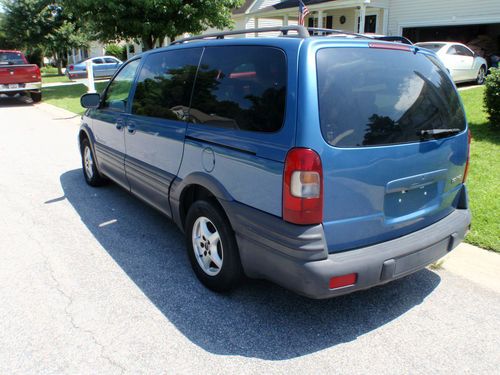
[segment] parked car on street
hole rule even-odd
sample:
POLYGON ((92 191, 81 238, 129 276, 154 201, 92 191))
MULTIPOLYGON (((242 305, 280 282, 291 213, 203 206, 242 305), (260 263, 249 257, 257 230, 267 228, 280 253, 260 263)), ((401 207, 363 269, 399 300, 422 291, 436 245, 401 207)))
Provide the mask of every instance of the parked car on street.
POLYGON ((436 53, 445 66, 449 71, 455 83, 459 83, 473 81, 480 85, 484 83, 488 68, 486 60, 474 52, 464 44, 452 42, 424 42, 422 43, 415 43, 416 46, 431 50, 436 53))
POLYGON ((29 94, 34 102, 38 102, 42 100, 41 85, 41 75, 39 67, 35 64, 29 64, 26 58, 20 51, 6 50, 0 50, 0 95, 4 94, 9 96, 29 94))
POLYGON ((243 275, 269 280, 310 298, 327 298, 383 284, 414 272, 446 255, 462 241, 470 226, 470 216, 466 184, 470 137, 461 101, 452 81, 433 52, 406 44, 376 40, 360 35, 310 36, 310 30, 300 26, 226 32, 183 39, 168 47, 149 51, 126 62, 101 94, 85 94, 80 101, 86 109, 79 134, 84 180, 91 186, 100 186, 109 178, 171 218, 185 234, 187 252, 196 277, 207 287, 220 292, 235 287, 243 275), (229 34, 281 32, 281 37, 224 39, 229 34))
POLYGON ((112 77, 116 70, 120 68, 123 63, 122 61, 113 56, 102 56, 89 59, 83 60, 75 64, 71 64, 66 67, 66 73, 69 79, 87 78, 87 61, 92 61, 94 74, 94 78, 107 78, 112 77))

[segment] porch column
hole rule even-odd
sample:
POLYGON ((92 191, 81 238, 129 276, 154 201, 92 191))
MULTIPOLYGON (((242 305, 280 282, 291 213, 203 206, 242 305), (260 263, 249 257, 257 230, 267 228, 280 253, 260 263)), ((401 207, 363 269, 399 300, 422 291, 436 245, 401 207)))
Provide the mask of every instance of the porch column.
POLYGON ((288 26, 289 19, 288 15, 285 15, 283 18, 283 24, 284 28, 286 26, 288 26))
POLYGON ((76 49, 72 48, 72 54, 73 64, 77 63, 76 62, 76 59, 75 50, 76 49))
POLYGON ((324 12, 321 10, 319 10, 317 15, 318 19, 317 27, 319 28, 323 28, 324 27, 323 24, 323 16, 324 12))
POLYGON ((363 34, 365 30, 365 26, 366 10, 366 5, 364 4, 363 3, 360 7, 360 13, 359 11, 360 17, 359 28, 358 33, 359 33, 363 34))
POLYGON ((381 9, 382 11, 382 20, 383 28, 382 33, 383 35, 387 35, 388 33, 388 29, 389 19, 388 14, 389 12, 387 8, 381 9))

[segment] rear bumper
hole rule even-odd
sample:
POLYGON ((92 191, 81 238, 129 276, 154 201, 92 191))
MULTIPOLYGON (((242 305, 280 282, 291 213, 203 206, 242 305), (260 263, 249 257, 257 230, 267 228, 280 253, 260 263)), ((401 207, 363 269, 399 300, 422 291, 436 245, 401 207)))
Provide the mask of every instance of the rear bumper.
POLYGON ((10 92, 14 92, 35 91, 40 91, 42 87, 42 83, 40 82, 32 82, 28 83, 22 83, 18 84, 18 87, 12 87, 11 85, 7 84, 0 84, 0 93, 10 92))
POLYGON ((420 270, 448 253, 462 241, 469 228, 471 217, 468 209, 457 209, 451 214, 430 226, 402 237, 374 245, 339 253, 328 254, 321 225, 306 227, 289 224, 276 217, 234 202, 222 202, 235 231, 239 247, 242 264, 248 277, 267 279, 304 296, 318 299, 329 298, 380 285, 420 270), (352 274, 357 273, 357 282, 353 285, 335 289, 329 289, 329 282, 331 277, 352 274))

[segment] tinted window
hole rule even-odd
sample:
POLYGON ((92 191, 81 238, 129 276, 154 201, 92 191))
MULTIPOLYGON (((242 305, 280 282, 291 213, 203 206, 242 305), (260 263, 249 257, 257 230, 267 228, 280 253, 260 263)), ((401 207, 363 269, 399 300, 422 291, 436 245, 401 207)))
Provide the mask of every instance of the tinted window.
POLYGON ((286 59, 283 51, 275 48, 259 46, 225 46, 223 47, 210 47, 205 50, 198 74, 194 91, 192 107, 190 113, 190 120, 194 122, 233 129, 264 132, 273 132, 280 129, 284 120, 286 89, 286 59))
POLYGON ((418 53, 385 50, 369 48, 327 48, 317 52, 318 91, 321 127, 324 138, 332 145, 342 147, 352 147, 393 144, 419 141, 422 140, 422 130, 451 128, 463 130, 465 126, 464 114, 457 94, 452 83, 435 58, 418 53))
POLYGON ((462 46, 458 45, 456 45, 455 48, 457 52, 458 55, 465 56, 473 56, 473 53, 468 49, 462 46))
POLYGON ((114 59, 110 58, 106 58, 104 59, 105 63, 114 63, 112 64, 118 63, 118 61, 114 59))
POLYGON ((137 70, 140 60, 138 59, 127 64, 118 74, 108 87, 106 93, 102 108, 106 109, 107 108, 112 110, 121 111, 125 110, 131 88, 133 84, 136 70, 137 70))
POLYGON ((434 52, 438 52, 440 50, 444 47, 444 44, 440 43, 417 43, 416 45, 420 47, 428 49, 434 52))
POLYGON ((201 54, 202 48, 189 49, 170 51, 153 54, 148 57, 140 73, 132 107, 132 112, 137 115, 177 120, 186 120, 188 114, 190 101, 193 85, 201 54))
POLYGON ((94 59, 93 62, 93 64, 102 64, 105 62, 101 59, 94 59))
POLYGON ((8 52, 0 52, 0 65, 13 64, 24 64, 26 63, 21 54, 22 53, 8 52))

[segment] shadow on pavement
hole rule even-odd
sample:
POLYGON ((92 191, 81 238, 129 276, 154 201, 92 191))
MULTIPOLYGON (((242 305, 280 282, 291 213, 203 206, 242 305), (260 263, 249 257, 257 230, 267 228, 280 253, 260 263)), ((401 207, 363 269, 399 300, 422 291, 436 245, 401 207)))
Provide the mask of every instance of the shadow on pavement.
POLYGON ((29 96, 22 96, 18 95, 10 97, 10 96, 0 94, 0 108, 4 108, 29 106, 34 106, 33 102, 29 96))
POLYGON ((86 226, 109 254, 130 278, 176 328, 195 344, 209 352, 222 355, 235 355, 272 360, 295 358, 353 340, 395 319, 422 302, 440 284, 440 277, 427 269, 388 285, 334 299, 318 301, 303 298, 272 284, 262 281, 249 281, 230 294, 218 295, 204 288, 196 279, 190 267, 185 251, 183 235, 172 222, 122 189, 112 184, 98 189, 89 188, 83 180, 82 171, 78 169, 63 173, 60 181, 66 197, 50 199, 46 204, 65 198, 72 204, 86 226))

